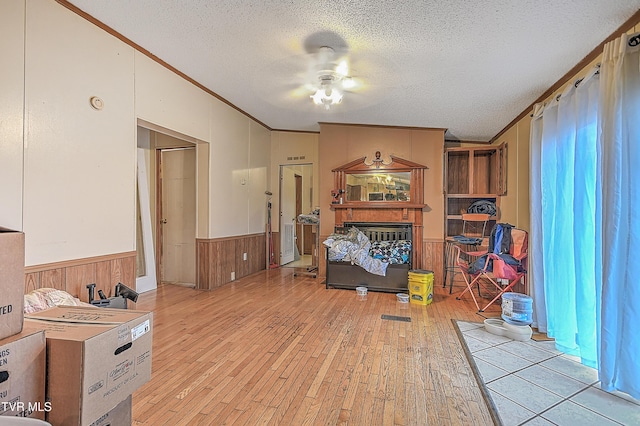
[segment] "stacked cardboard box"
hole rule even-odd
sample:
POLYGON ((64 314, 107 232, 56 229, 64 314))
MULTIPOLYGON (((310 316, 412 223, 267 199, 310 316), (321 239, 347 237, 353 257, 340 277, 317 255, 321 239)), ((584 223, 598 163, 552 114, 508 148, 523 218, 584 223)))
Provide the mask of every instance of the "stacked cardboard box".
POLYGON ((130 394, 125 400, 121 402, 115 407, 92 423, 90 426, 130 426, 132 423, 132 398, 130 394))
POLYGON ((35 330, 23 331, 24 275, 24 233, 0 228, 0 416, 17 416, 44 419, 47 406, 45 402, 45 337, 43 332, 35 330))
POLYGON ((109 424, 113 426, 120 424, 116 419, 131 417, 131 394, 151 378, 152 313, 132 310, 60 306, 28 315, 25 319, 25 329, 44 330, 46 337, 47 374, 46 400, 50 403, 50 409, 46 414, 46 420, 55 425, 94 425, 109 424))
POLYGON ((24 265, 25 261, 24 248, 24 233, 13 231, 0 227, 0 339, 2 339, 20 333, 23 325, 24 281, 24 265))
POLYGON ((152 313, 131 310, 69 307, 56 307, 24 317, 24 233, 0 228, 0 416, 18 416, 46 420, 54 425, 127 426, 131 424, 131 394, 151 378, 152 313))
POLYGON ((45 336, 43 331, 26 331, 0 340, 0 416, 17 416, 44 419, 47 404, 45 400, 45 336))

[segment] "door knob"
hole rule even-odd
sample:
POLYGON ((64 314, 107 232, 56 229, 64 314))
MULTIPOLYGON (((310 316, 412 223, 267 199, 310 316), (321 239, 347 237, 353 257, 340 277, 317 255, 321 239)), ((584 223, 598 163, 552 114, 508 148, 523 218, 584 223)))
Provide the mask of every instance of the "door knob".
POLYGON ((161 222, 161 224, 166 224, 167 223, 167 219, 163 219, 159 222, 161 222))

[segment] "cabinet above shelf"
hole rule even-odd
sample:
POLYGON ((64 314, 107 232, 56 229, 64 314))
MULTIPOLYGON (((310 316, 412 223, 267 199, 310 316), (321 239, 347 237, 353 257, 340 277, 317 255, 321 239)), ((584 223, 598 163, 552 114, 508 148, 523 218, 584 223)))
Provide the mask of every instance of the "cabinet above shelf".
POLYGON ((445 237, 459 235, 463 229, 462 213, 485 213, 492 214, 487 225, 489 229, 500 220, 500 197, 506 194, 507 185, 506 178, 506 144, 492 146, 474 146, 446 149, 444 160, 444 186, 443 190, 445 199, 445 237))
POLYGON ((445 194, 460 194, 478 196, 485 194, 496 196, 505 195, 507 190, 506 173, 507 144, 502 145, 462 148, 448 148, 445 152, 444 170, 445 174, 445 183, 444 190, 445 194))

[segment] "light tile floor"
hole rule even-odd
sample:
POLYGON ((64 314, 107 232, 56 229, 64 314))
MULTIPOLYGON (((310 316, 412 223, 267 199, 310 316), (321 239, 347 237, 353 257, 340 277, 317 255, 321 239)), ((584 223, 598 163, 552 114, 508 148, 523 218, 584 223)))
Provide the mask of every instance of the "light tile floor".
POLYGON ((313 260, 311 255, 300 255, 298 260, 295 260, 292 262, 282 265, 282 267, 297 267, 295 268, 304 267, 309 267, 313 264, 313 260))
POLYGON ((456 321, 458 327, 501 420, 505 426, 520 425, 534 426, 553 425, 567 426, 608 425, 640 425, 640 402, 622 393, 608 393, 600 389, 596 370, 580 364, 575 358, 557 351, 553 341, 533 341, 521 342, 486 332, 482 323, 456 321))

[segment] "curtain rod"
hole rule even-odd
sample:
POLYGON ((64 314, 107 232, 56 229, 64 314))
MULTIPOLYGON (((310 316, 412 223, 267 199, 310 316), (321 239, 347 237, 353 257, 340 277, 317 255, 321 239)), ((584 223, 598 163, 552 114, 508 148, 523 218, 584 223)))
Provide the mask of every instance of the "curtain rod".
MULTIPOLYGON (((593 74, 594 75, 599 75, 600 71, 601 63, 598 63, 593 67, 597 69, 596 70, 593 74)), ((579 85, 585 78, 586 77, 581 77, 574 82, 574 86, 576 89, 579 85)), ((555 97, 555 101, 559 101, 562 95, 562 93, 560 93, 555 97)), ((636 38, 637 38, 638 45, 639 43, 640 45, 640 32, 636 38)), ((530 117, 532 117, 535 115, 531 112, 530 117)), ((546 107, 546 102, 542 104, 546 107)))
MULTIPOLYGON (((627 45, 630 47, 635 47, 640 45, 640 32, 630 35, 627 41, 627 45)), ((584 76, 574 82, 574 86, 576 89, 584 79, 584 76)), ((601 64, 599 63, 594 66, 599 69, 595 71, 594 75, 599 75, 600 71, 599 70, 601 64)), ((561 98, 562 92, 555 97, 556 102, 561 98)), ((529 117, 533 117, 533 112, 529 117)))

